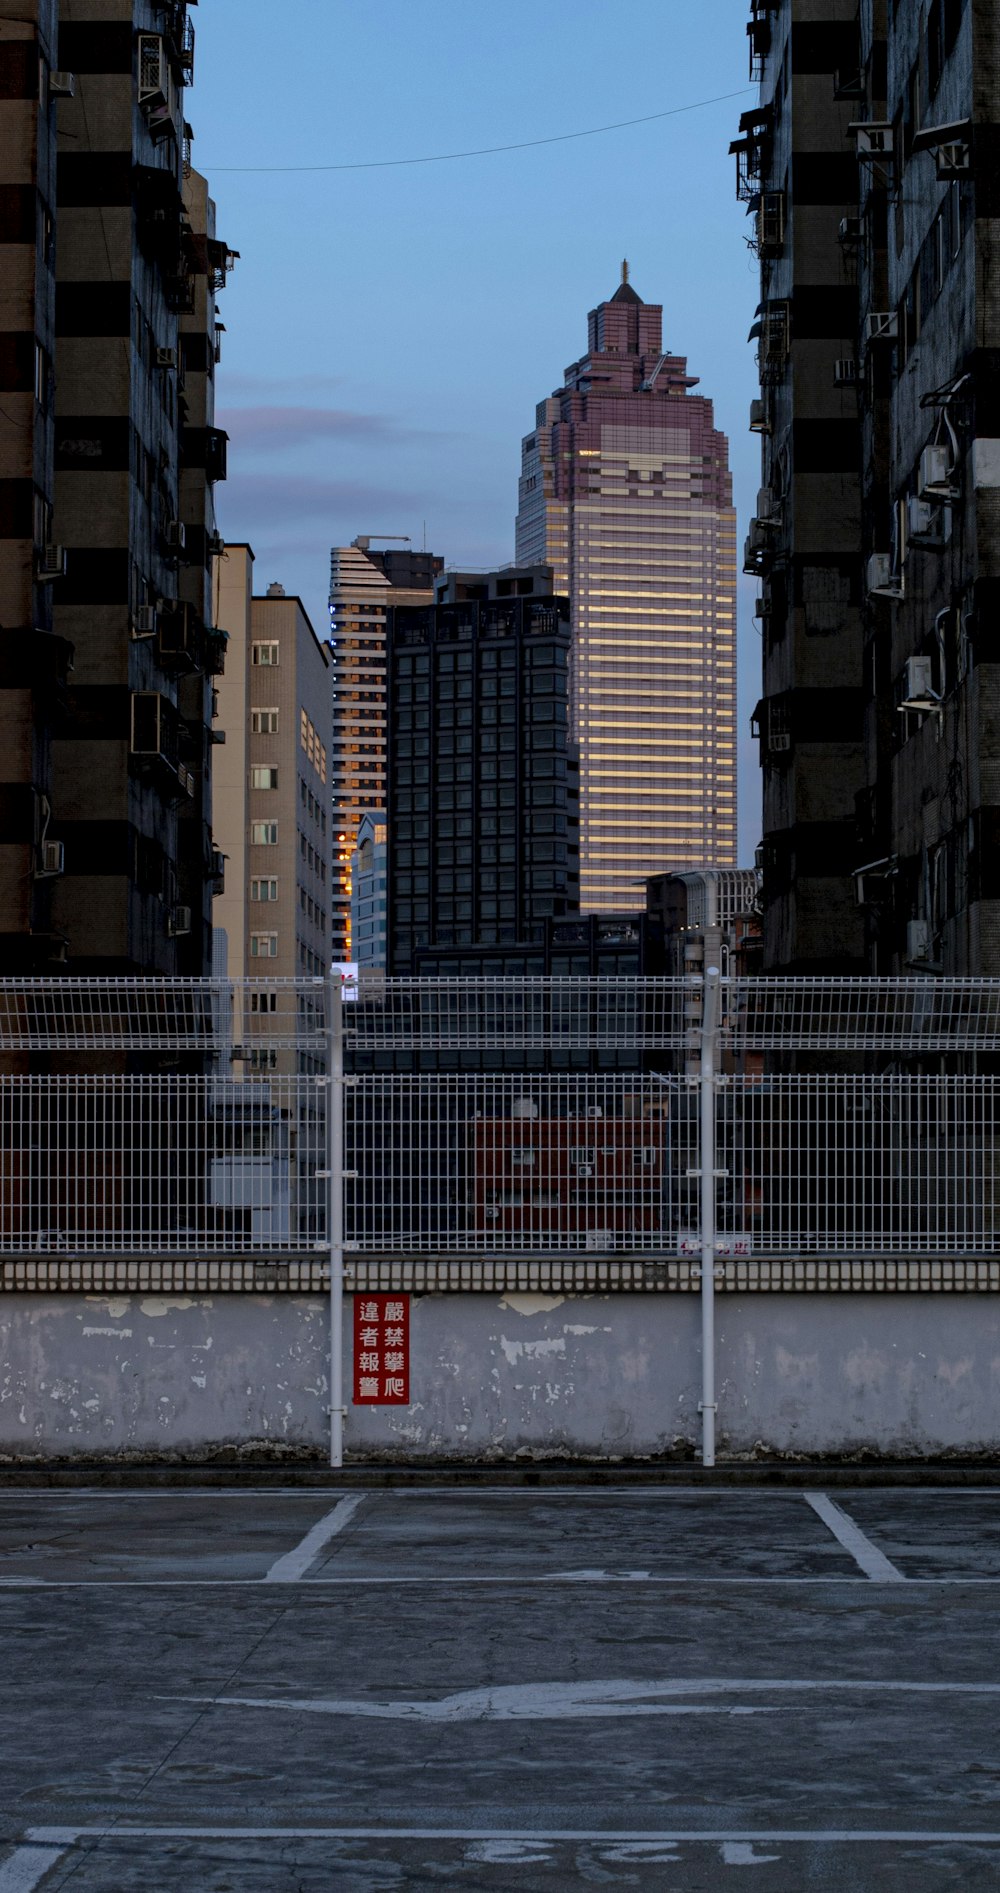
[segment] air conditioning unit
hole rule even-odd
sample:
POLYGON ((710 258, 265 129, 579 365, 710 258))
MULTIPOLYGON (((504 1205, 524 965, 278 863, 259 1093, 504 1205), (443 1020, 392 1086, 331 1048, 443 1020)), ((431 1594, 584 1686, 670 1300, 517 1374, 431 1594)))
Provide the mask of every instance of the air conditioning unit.
POLYGON ((74 98, 76 82, 74 73, 59 70, 49 72, 49 93, 51 98, 74 98))
POLYGON ((762 552, 772 547, 774 535, 774 521, 755 517, 750 520, 747 541, 747 548, 750 553, 762 552))
POLYGON ((767 488, 758 489, 756 508, 756 516, 760 523, 770 522, 774 517, 777 511, 775 496, 773 489, 767 488))
POLYGON ((906 660, 903 675, 904 702, 900 705, 901 709, 932 707, 938 702, 938 695, 933 686, 933 659, 927 655, 913 655, 906 660))
POLYGON ((593 1176, 595 1168, 591 1165, 578 1165, 576 1171, 577 1176, 583 1178, 588 1178, 593 1176))
POLYGON ((147 108, 167 105, 170 93, 170 72, 165 43, 161 36, 141 32, 138 37, 138 66, 137 95, 139 106, 147 108))
POLYGON ((490 1206, 485 1208, 483 1213, 486 1220, 495 1220, 499 1218, 499 1208, 495 1206, 490 1206))
POLYGON ((167 932, 170 937, 178 937, 191 934, 192 915, 190 906, 179 906, 172 908, 167 918, 167 932))
POLYGON ((940 536, 940 509, 930 501, 911 495, 907 499, 907 537, 909 541, 937 541, 940 536))
POLYGON ((862 232, 862 222, 860 217, 850 217, 841 218, 838 227, 838 239, 841 244, 846 245, 857 243, 861 240, 862 232))
POLYGON ((883 121, 873 122, 853 122, 848 128, 855 136, 858 160, 882 160, 892 157, 894 149, 893 128, 891 123, 883 121))
POLYGON ((935 148, 936 174, 938 181, 952 181, 961 180, 970 176, 971 166, 971 153, 969 144, 963 141, 942 144, 935 148))
POLYGON ((216 531, 208 533, 207 540, 207 550, 211 555, 220 556, 224 555, 226 543, 223 535, 216 531))
POLYGON ((902 577, 893 571, 893 562, 890 553, 875 553, 868 558, 866 569, 866 589, 869 595, 886 596, 897 598, 903 595, 902 577))
POLYGON ((918 482, 919 499, 940 503, 957 497, 957 490, 953 483, 953 467, 950 447, 946 444, 933 443, 925 447, 920 455, 918 482))
POLYGON ((864 325, 864 338, 867 345, 896 341, 898 334, 898 312, 894 311, 871 312, 866 315, 864 325))
POLYGON ((180 552, 185 549, 186 539, 185 526, 180 520, 169 520, 164 525, 163 534, 164 542, 169 549, 180 552))
POLYGON ((133 625, 133 638, 138 639, 155 637, 157 631, 158 615, 156 606, 147 604, 137 608, 134 614, 133 625))
POLYGON ((162 369, 177 369, 177 351, 173 348, 159 346, 156 350, 156 365, 162 369))
POLYGON ((766 413, 765 404, 762 399, 751 400, 750 409, 749 430, 755 432, 763 434, 770 433, 771 429, 766 413))
POLYGON ((835 361, 834 368, 834 385, 839 386, 847 386, 856 384, 857 378, 857 364, 855 358, 840 358, 835 361))
POLYGON ((56 840, 46 840, 41 843, 40 850, 40 873, 44 875, 61 875, 64 871, 64 845, 62 841, 56 840))
POLYGON ((924 919, 914 919, 907 922, 906 939, 906 958, 909 963, 929 960, 930 955, 930 932, 929 923, 924 919))
POLYGON ((585 1115, 589 1118, 599 1119, 603 1117, 603 1108, 597 1104, 586 1107, 585 1115))
POLYGON ((66 575, 67 567, 67 553, 64 547, 53 544, 46 544, 38 549, 36 556, 36 575, 39 580, 52 580, 66 575))

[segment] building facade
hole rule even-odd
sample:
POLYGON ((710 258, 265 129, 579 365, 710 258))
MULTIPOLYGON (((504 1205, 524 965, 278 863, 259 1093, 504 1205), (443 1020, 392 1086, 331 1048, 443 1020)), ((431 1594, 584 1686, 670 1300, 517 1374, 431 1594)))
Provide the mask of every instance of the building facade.
POLYGON ((225 887, 216 900, 215 925, 226 932, 228 975, 261 979, 325 975, 330 965, 331 834, 326 720, 329 703, 329 654, 318 638, 300 600, 272 584, 264 595, 252 594, 253 554, 248 546, 228 546, 218 563, 219 616, 229 634, 227 671, 219 686, 219 711, 226 730, 225 756, 217 777, 216 844, 226 858, 225 887))
POLYGON ((588 353, 566 370, 564 386, 538 405, 535 430, 523 439, 516 544, 518 561, 551 563, 554 588, 570 596, 572 618, 571 727, 580 755, 581 907, 586 911, 633 911, 638 886, 649 873, 699 860, 735 862, 735 528, 726 438, 715 428, 711 401, 697 394, 684 358, 663 351, 661 306, 642 303, 626 275, 617 292, 588 315, 588 353))
POLYGON ((352 875, 351 908, 351 938, 354 962, 359 969, 385 970, 387 958, 387 910, 388 838, 387 819, 384 810, 364 813, 359 822, 352 875))
POLYGON ((413 973, 417 951, 428 946, 512 945, 539 937, 544 921, 576 911, 578 896, 578 768, 568 718, 569 608, 566 599, 554 594, 551 567, 514 567, 490 574, 449 573, 439 581, 434 605, 397 607, 390 612, 387 643, 389 754, 387 810, 390 840, 388 969, 393 974, 413 973))
POLYGON ((998 200, 996 126, 1000 119, 1000 44, 995 7, 984 0, 823 1, 754 2, 749 28, 761 105, 745 116, 736 148, 738 188, 752 209, 762 269, 758 335, 762 390, 750 423, 762 435, 763 487, 745 561, 761 580, 765 687, 756 718, 764 773, 764 957, 767 970, 992 973, 1000 967, 1000 883, 995 868, 1000 801, 996 668, 988 632, 1000 586, 1000 312, 990 284, 998 200))
POLYGON ((205 972, 210 964, 212 678, 223 658, 211 625, 208 568, 214 532, 212 485, 225 474, 225 437, 213 427, 212 388, 217 345, 215 300, 233 256, 216 238, 208 188, 191 168, 182 100, 193 71, 194 35, 185 5, 106 0, 96 18, 74 19, 74 7, 0 10, 5 224, 3 393, 16 418, 4 446, 0 584, 7 651, 0 672, 0 722, 5 756, 2 961, 9 972, 66 963, 79 972, 205 972))
POLYGON ((350 546, 331 549, 330 602, 333 707, 331 750, 331 788, 334 834, 336 839, 333 902, 333 959, 344 964, 355 958, 351 927, 351 872, 361 814, 384 809, 386 789, 386 617, 391 605, 422 605, 432 603, 435 578, 443 568, 443 559, 421 551, 373 549, 370 535, 360 535, 350 546))

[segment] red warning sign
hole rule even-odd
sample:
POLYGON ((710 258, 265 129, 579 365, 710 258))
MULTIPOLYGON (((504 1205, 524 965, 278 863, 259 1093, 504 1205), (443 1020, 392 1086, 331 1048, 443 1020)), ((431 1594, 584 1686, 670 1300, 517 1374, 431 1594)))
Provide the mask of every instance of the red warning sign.
POLYGON ((409 1404, 409 1296, 373 1295, 356 1295, 354 1302, 354 1404, 409 1404))

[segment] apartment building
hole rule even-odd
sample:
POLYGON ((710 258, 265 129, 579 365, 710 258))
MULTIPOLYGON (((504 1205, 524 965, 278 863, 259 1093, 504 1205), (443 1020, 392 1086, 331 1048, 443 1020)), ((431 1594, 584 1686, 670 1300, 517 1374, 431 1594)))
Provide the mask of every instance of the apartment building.
POLYGON ((0 596, 10 649, 0 674, 0 727, 4 735, 4 927, 0 955, 8 971, 68 964, 77 972, 204 972, 210 964, 210 904, 216 869, 211 840, 211 679, 223 660, 211 623, 208 565, 214 540, 212 488, 225 474, 225 440, 212 421, 212 389, 218 342, 214 303, 234 256, 217 240, 207 185, 191 168, 184 92, 193 74, 194 32, 182 0, 104 0, 98 16, 65 0, 63 5, 0 8, 3 140, 5 388, 16 422, 5 438, 4 511, 0 523, 0 596))
POLYGON ((1000 588, 1000 311, 993 287, 1000 109, 1000 29, 990 0, 847 0, 753 2, 749 30, 761 105, 745 117, 736 146, 738 185, 756 220, 762 299, 757 326, 762 387, 751 423, 762 435, 764 484, 745 559, 761 579, 765 686, 757 717, 764 771, 764 956, 767 969, 994 974, 1000 967, 998 684, 991 629, 1000 588))
POLYGON ((252 592, 254 556, 249 545, 228 545, 216 564, 218 618, 228 633, 226 674, 219 684, 219 715, 227 736, 216 779, 215 844, 225 856, 225 888, 215 902, 215 924, 226 934, 226 965, 230 977, 279 978, 325 975, 330 965, 331 830, 327 739, 330 695, 329 653, 317 636, 300 599, 272 583, 262 595, 252 592))

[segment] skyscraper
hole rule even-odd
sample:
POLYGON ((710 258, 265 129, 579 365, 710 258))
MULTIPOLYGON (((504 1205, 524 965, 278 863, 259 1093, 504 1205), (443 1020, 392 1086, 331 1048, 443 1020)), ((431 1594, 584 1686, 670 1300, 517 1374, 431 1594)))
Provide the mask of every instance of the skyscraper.
POLYGON ((430 945, 457 949, 491 943, 501 947, 543 938, 546 920, 575 913, 577 904, 577 763, 567 730, 568 605, 552 593, 551 568, 508 567, 497 573, 450 573, 438 583, 434 606, 396 608, 390 613, 387 646, 389 757, 387 801, 390 852, 388 970, 397 975, 414 973, 418 951, 430 945))
POLYGON ((386 777, 385 632, 388 606, 432 603, 435 576, 443 569, 443 559, 427 552, 403 551, 372 550, 370 538, 383 535, 360 535, 349 547, 332 548, 329 604, 331 624, 333 710, 332 714, 331 781, 334 839, 334 880, 332 894, 332 957, 335 963, 353 958, 351 926, 351 867, 361 814, 384 809, 386 777))
POLYGON ((523 439, 516 546, 518 563, 551 563, 555 592, 569 592, 572 616, 571 714, 580 757, 581 907, 584 911, 634 911, 639 887, 648 874, 703 862, 724 866, 735 862, 735 526, 726 438, 715 427, 711 400, 695 394, 685 359, 662 350, 662 306, 642 303, 623 264, 622 281, 612 298, 588 314, 588 353, 566 370, 564 386, 538 405, 535 430, 523 439))

